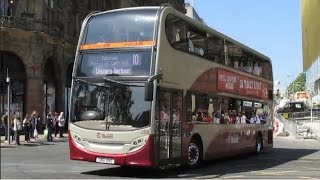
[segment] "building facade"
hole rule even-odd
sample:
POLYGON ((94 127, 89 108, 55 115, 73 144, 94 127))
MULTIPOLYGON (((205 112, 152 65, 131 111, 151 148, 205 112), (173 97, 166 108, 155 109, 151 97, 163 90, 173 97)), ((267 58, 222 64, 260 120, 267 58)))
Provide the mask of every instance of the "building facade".
POLYGON ((301 0, 302 30, 303 55, 303 69, 306 74, 306 88, 313 96, 320 95, 320 37, 320 23, 319 19, 320 5, 320 0, 301 0))
POLYGON ((26 113, 30 113, 35 109, 39 114, 44 124, 46 115, 50 111, 58 112, 63 111, 68 115, 67 101, 70 93, 71 77, 75 52, 82 21, 91 11, 102 11, 124 7, 158 5, 168 3, 185 14, 184 0, 0 0, 0 116, 7 112, 7 85, 6 81, 7 73, 10 78, 10 112, 22 118, 26 113))

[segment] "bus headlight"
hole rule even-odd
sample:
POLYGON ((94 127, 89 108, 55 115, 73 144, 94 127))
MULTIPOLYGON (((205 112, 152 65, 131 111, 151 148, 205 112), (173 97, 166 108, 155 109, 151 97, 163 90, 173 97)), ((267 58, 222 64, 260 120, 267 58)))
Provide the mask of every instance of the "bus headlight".
POLYGON ((78 146, 83 147, 82 140, 82 138, 77 134, 73 132, 71 132, 72 139, 73 139, 78 146))
POLYGON ((139 149, 145 145, 147 143, 148 139, 149 136, 142 136, 144 137, 140 137, 136 139, 135 139, 131 142, 129 152, 135 151, 139 149))

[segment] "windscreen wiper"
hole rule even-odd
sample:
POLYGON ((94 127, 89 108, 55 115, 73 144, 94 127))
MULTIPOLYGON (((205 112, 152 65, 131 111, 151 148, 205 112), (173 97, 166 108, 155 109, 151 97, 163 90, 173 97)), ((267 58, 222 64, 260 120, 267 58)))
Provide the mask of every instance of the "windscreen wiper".
POLYGON ((108 88, 111 86, 107 86, 103 83, 97 83, 89 81, 85 79, 80 78, 76 78, 74 79, 77 83, 77 81, 80 82, 81 82, 93 85, 103 87, 108 87, 108 88))
POLYGON ((119 84, 122 85, 129 86, 129 84, 117 81, 106 77, 103 78, 103 79, 108 82, 111 83, 119 84))
POLYGON ((137 85, 129 84, 127 83, 114 80, 107 77, 104 77, 103 79, 108 82, 111 83, 122 85, 126 86, 135 87, 143 87, 141 85, 137 85))

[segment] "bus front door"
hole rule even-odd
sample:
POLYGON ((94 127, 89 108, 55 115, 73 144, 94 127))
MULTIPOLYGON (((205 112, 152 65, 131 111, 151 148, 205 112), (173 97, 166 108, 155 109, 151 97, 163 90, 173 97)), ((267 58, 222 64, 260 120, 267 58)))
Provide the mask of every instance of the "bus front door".
POLYGON ((159 144, 159 164, 161 165, 172 164, 176 164, 180 162, 181 156, 181 123, 180 119, 182 111, 182 92, 172 91, 165 91, 159 90, 157 94, 157 106, 156 111, 158 119, 159 119, 157 127, 158 140, 159 144))

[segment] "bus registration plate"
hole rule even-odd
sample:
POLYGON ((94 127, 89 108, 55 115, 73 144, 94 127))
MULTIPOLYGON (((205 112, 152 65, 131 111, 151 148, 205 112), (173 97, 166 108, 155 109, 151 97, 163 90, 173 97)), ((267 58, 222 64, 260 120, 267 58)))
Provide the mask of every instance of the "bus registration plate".
POLYGON ((116 161, 112 158, 97 157, 96 160, 96 162, 101 163, 110 164, 114 164, 115 162, 116 161))

